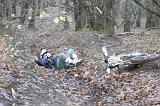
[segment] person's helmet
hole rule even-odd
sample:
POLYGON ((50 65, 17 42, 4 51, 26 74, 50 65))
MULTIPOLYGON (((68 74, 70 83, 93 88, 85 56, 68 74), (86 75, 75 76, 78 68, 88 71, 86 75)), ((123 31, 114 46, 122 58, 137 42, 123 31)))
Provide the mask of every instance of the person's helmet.
POLYGON ((40 56, 40 58, 46 58, 51 56, 51 53, 48 53, 46 49, 42 48, 44 49, 41 49, 40 56))
POLYGON ((46 53, 47 58, 48 57, 51 57, 51 53, 46 53))
POLYGON ((43 50, 42 48, 40 54, 42 55, 47 52, 47 50, 43 48, 43 50))

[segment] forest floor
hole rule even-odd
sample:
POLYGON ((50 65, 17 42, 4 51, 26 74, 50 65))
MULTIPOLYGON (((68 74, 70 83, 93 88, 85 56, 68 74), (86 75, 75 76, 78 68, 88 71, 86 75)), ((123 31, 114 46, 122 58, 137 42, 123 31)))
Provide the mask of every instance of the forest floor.
POLYGON ((100 34, 96 32, 92 32, 87 30, 81 31, 76 32, 72 30, 62 31, 62 27, 61 24, 56 25, 50 20, 37 20, 36 25, 36 29, 29 29, 23 24, 21 29, 16 29, 16 36, 4 35, 0 40, 0 106, 7 106, 13 104, 17 105, 30 106, 160 106, 160 68, 157 67, 146 65, 138 69, 130 71, 131 70, 125 71, 119 74, 107 74, 105 70, 106 66, 101 49, 101 46, 104 45, 108 48, 110 53, 129 53, 135 51, 160 54, 160 33, 159 29, 153 29, 135 30, 133 35, 127 35, 111 37, 106 37, 105 34, 100 34), (53 69, 48 69, 38 66, 35 62, 41 48, 47 48, 50 52, 59 54, 57 53, 66 52, 70 48, 75 49, 77 53, 80 58, 84 59, 83 63, 80 67, 72 69, 61 70, 53 69))

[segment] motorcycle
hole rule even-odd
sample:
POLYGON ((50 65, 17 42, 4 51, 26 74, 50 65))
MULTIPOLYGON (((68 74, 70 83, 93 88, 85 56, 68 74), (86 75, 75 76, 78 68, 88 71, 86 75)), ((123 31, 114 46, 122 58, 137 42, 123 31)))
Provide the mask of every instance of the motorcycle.
MULTIPOLYGON (((135 52, 127 54, 114 55, 110 56, 109 57, 107 49, 104 45, 102 48, 103 56, 104 54, 105 63, 107 63, 106 68, 107 73, 110 73, 116 71, 119 73, 121 72, 117 70, 123 69, 127 69, 131 70, 132 69, 136 69, 140 67, 144 64, 157 60, 160 60, 160 55, 158 54, 153 54, 143 53, 135 52)), ((157 67, 160 67, 160 64, 158 64, 159 66, 157 67)))

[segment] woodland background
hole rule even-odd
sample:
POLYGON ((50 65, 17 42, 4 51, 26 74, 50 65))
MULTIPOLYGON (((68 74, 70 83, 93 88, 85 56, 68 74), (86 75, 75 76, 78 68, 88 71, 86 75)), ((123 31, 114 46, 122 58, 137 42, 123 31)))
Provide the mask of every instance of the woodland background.
MULTIPOLYGON (((146 64, 142 67, 135 70, 123 70, 121 74, 107 74, 105 68, 104 58, 100 47, 104 45, 109 49, 109 54, 133 53, 134 51, 160 54, 160 32, 159 28, 160 22, 160 0, 0 0, 0 105, 4 106, 9 105, 22 105, 26 106, 30 105, 37 106, 156 106, 160 105, 160 71, 159 66, 151 63, 146 64), (79 68, 64 70, 48 69, 38 66, 35 62, 39 53, 40 48, 47 48, 50 52, 57 53, 65 52, 69 48, 74 48, 79 56, 79 57, 84 59, 84 63, 79 68)), ((160 61, 156 61, 156 63, 160 63, 160 61)))

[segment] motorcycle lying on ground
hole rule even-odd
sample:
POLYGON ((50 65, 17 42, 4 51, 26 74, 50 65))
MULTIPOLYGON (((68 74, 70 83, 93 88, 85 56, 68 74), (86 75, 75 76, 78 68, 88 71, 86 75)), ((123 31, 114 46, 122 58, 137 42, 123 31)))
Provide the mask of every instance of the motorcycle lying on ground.
POLYGON ((123 70, 131 70, 136 69, 144 65, 145 64, 159 60, 158 61, 156 64, 157 64, 157 67, 160 67, 160 55, 158 54, 153 54, 143 53, 135 52, 127 54, 114 55, 110 56, 109 57, 107 49, 104 45, 102 48, 103 56, 104 54, 105 63, 107 63, 106 68, 107 73, 111 73, 115 72, 113 73, 117 72, 120 73, 122 69, 123 70))

